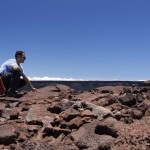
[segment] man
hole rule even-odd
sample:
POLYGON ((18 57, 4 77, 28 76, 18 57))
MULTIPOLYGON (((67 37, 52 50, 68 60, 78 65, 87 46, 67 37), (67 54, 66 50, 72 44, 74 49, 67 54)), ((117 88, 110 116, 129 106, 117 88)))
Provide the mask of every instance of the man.
POLYGON ((26 83, 30 87, 32 91, 37 91, 37 89, 33 87, 33 86, 27 77, 24 73, 23 68, 21 65, 22 62, 23 64, 26 59, 25 52, 20 50, 15 52, 15 59, 10 59, 4 62, 0 68, 0 75, 2 78, 2 80, 6 90, 5 94, 9 97, 13 97, 18 98, 22 96, 16 92, 17 89, 26 85, 26 83), (20 78, 22 75, 23 79, 20 78))

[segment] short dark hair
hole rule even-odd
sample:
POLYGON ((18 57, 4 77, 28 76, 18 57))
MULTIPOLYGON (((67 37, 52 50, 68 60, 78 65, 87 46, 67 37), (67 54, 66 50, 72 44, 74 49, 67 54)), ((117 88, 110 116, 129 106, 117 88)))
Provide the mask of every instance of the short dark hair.
POLYGON ((18 51, 16 51, 15 56, 16 59, 18 55, 22 56, 22 54, 26 52, 20 50, 18 51))

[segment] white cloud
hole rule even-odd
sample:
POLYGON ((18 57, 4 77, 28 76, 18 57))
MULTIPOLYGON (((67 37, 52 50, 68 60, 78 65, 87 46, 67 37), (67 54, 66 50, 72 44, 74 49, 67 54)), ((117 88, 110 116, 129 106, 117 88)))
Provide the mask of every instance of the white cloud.
POLYGON ((50 77, 44 76, 46 77, 29 77, 28 76, 29 80, 34 81, 85 81, 83 79, 79 79, 67 78, 54 77, 50 77))
POLYGON ((137 80, 140 81, 149 81, 147 80, 137 80))
POLYGON ((29 77, 28 76, 29 80, 34 81, 148 81, 146 80, 126 80, 112 79, 80 79, 68 78, 54 77, 50 77, 44 76, 46 77, 29 77))

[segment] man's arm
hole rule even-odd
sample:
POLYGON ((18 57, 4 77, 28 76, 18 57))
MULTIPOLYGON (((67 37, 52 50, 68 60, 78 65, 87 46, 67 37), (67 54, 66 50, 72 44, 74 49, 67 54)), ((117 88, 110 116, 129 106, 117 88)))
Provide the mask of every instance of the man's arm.
POLYGON ((38 90, 34 87, 33 86, 30 81, 25 74, 22 74, 22 76, 26 83, 28 84, 32 91, 36 91, 38 90))

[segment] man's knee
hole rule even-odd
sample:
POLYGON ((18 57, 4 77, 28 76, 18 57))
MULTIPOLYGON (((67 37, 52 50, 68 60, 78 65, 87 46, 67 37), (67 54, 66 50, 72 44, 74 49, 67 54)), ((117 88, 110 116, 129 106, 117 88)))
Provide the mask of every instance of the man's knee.
POLYGON ((27 84, 24 79, 20 79, 19 85, 18 89, 19 88, 23 87, 27 84))
POLYGON ((12 72, 13 76, 21 77, 19 76, 21 76, 21 72, 18 70, 13 70, 12 72))

